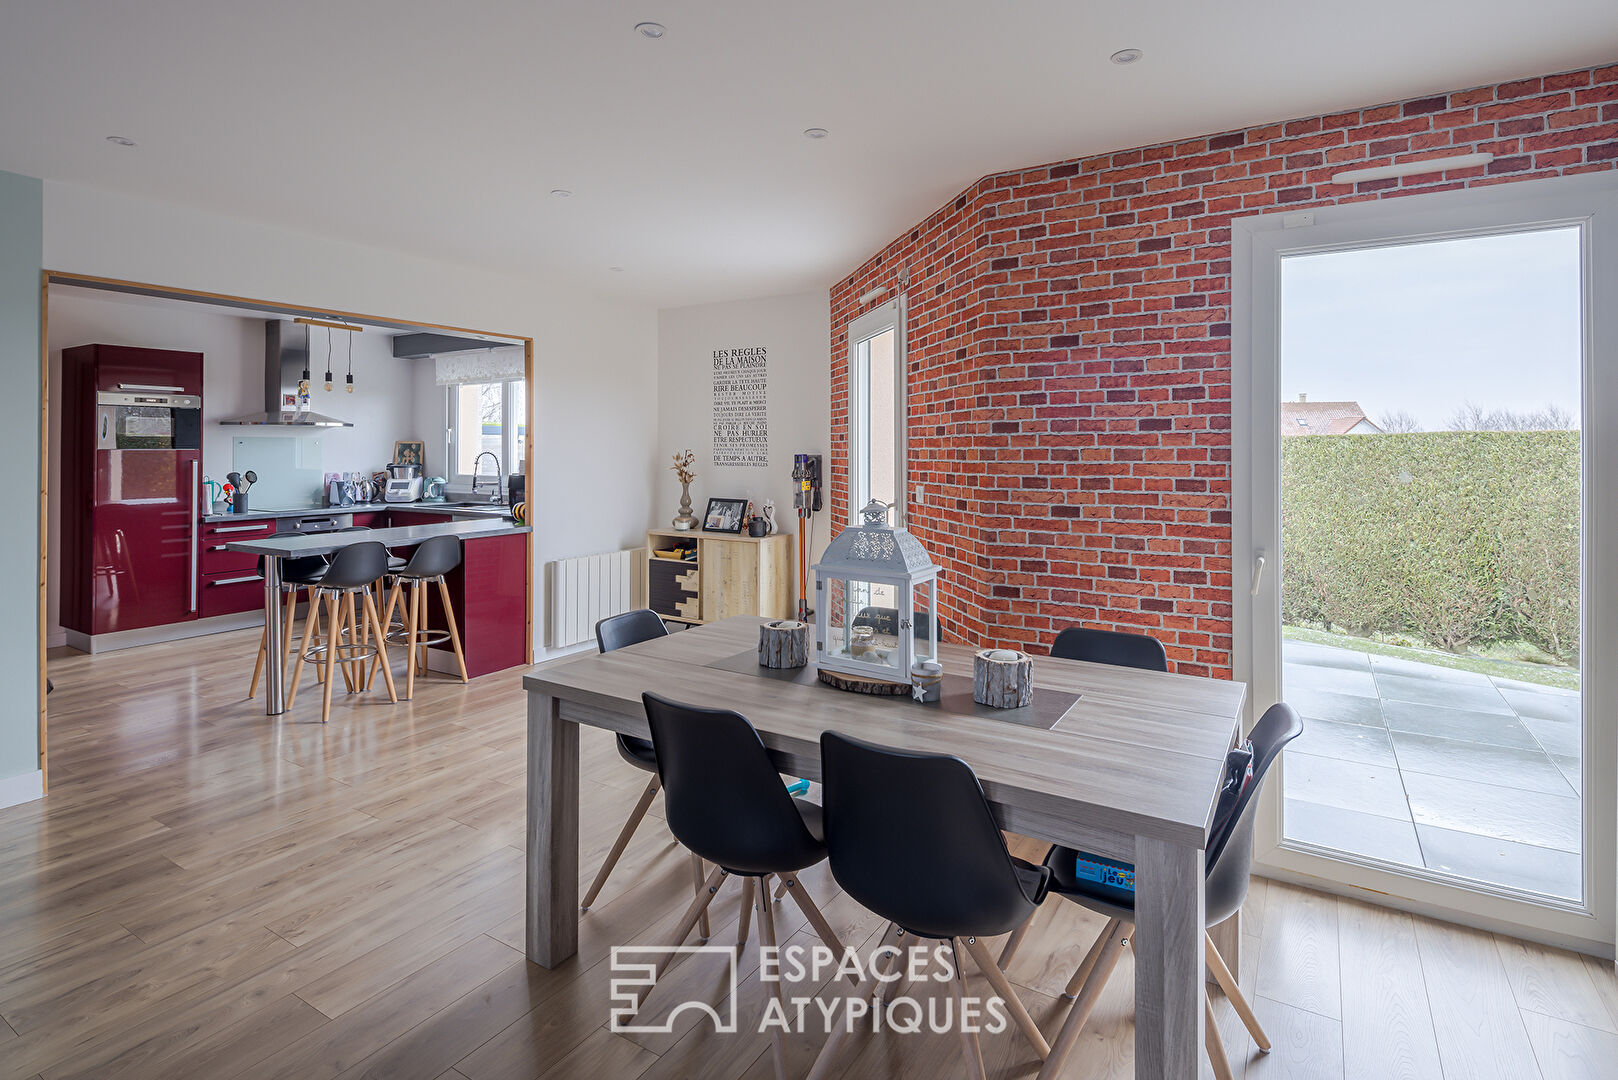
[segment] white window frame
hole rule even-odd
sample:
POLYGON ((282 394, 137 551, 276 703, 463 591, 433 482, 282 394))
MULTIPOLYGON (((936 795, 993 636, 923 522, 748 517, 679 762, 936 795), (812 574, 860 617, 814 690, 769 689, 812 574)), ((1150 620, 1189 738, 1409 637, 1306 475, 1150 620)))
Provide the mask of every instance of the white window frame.
POLYGON ((1233 503, 1234 677, 1249 684, 1247 723, 1252 723, 1280 694, 1279 460, 1273 451, 1279 436, 1280 259, 1290 254, 1568 225, 1584 229, 1583 514, 1581 671, 1584 712, 1583 842, 1585 894, 1581 904, 1548 902, 1489 886, 1470 888, 1339 853, 1329 856, 1283 839, 1283 757, 1265 788, 1255 826, 1255 873, 1534 940, 1611 956, 1617 903, 1618 715, 1618 676, 1609 660, 1618 644, 1618 568, 1610 554, 1618 543, 1618 478, 1607 465, 1618 456, 1618 364, 1618 192, 1609 173, 1531 181, 1238 219, 1232 223, 1233 503))
MULTIPOLYGON (((502 447, 500 457, 501 476, 500 481, 502 499, 505 491, 506 478, 518 471, 522 458, 517 449, 519 426, 527 423, 527 410, 515 408, 515 394, 511 392, 512 386, 526 386, 524 377, 488 381, 501 383, 505 388, 502 393, 502 447)), ((460 437, 457 421, 456 396, 464 385, 484 385, 484 383, 453 384, 445 388, 444 404, 446 429, 445 458, 446 465, 445 476, 448 482, 458 487, 469 487, 474 476, 452 471, 459 459, 460 437)))
POLYGON ((895 502, 893 524, 903 527, 906 523, 908 498, 908 452, 907 448, 908 402, 906 391, 907 354, 904 322, 905 298, 901 297, 873 308, 850 322, 848 327, 847 382, 849 409, 849 524, 860 525, 859 512, 871 497, 868 479, 869 433, 868 407, 864 387, 867 380, 859 358, 859 346, 891 329, 894 333, 894 397, 896 416, 894 452, 894 482, 895 502))

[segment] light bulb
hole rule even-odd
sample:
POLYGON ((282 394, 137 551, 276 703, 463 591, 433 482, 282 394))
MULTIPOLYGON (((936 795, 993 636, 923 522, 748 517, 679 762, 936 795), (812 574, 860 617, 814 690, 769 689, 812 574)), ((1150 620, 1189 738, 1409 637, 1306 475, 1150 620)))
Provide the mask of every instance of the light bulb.
POLYGON ((324 387, 325 391, 330 392, 333 388, 333 377, 332 372, 328 370, 325 372, 324 381, 324 387))
POLYGON ((355 388, 354 378, 351 372, 346 375, 346 392, 352 394, 355 388))

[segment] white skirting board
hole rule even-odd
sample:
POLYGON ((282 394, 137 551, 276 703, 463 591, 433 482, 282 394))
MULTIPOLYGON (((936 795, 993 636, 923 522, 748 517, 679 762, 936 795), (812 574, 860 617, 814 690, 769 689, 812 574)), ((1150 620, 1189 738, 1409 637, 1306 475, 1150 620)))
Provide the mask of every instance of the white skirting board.
POLYGON ((44 774, 41 769, 0 780, 0 809, 44 798, 44 774))

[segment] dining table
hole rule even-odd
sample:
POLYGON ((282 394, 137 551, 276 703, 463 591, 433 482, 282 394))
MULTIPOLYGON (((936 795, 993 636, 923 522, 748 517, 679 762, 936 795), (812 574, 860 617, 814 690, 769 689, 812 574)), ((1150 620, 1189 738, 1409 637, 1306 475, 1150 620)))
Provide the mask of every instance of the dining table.
MULTIPOLYGON (((1241 734, 1246 688, 1241 682, 1035 656, 1033 705, 1004 712, 974 703, 970 691, 975 649, 951 643, 938 646, 944 676, 939 702, 849 692, 820 683, 812 668, 782 671, 757 665, 760 618, 740 615, 607 653, 563 658, 534 667, 523 677, 527 696, 527 956, 536 964, 553 968, 575 954, 578 940, 580 724, 649 739, 641 694, 648 691, 692 705, 733 709, 752 721, 780 772, 819 781, 819 735, 830 730, 901 750, 956 755, 972 767, 1004 831, 1134 864, 1135 877, 1135 1071, 1141 1077, 1196 1077, 1204 1040, 1204 896, 1205 852, 1227 753, 1241 734)), ((1234 971, 1241 933, 1233 919, 1215 939, 1234 971)))
POLYGON ((263 558, 265 638, 265 704, 268 717, 285 713, 285 665, 287 646, 283 639, 281 604, 283 559, 330 555, 347 546, 364 542, 379 542, 390 549, 416 546, 434 536, 455 536, 462 540, 531 531, 531 527, 504 520, 477 520, 426 523, 399 527, 311 532, 289 532, 224 544, 225 550, 256 555, 263 558))

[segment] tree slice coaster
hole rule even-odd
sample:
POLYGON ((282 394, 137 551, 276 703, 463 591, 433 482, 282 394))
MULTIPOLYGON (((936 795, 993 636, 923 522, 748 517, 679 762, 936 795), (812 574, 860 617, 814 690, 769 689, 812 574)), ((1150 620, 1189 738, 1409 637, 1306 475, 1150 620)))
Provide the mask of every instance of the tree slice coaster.
POLYGON ((822 668, 816 673, 819 681, 838 689, 853 692, 881 696, 891 696, 908 695, 912 689, 905 683, 899 683, 862 676, 847 674, 822 668))

